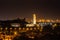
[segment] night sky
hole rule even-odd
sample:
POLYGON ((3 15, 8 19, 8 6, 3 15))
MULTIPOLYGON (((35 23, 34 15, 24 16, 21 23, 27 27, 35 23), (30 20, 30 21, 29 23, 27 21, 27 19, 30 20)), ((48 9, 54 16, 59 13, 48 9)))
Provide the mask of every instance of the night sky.
POLYGON ((14 19, 19 17, 20 18, 25 18, 32 19, 32 14, 35 13, 36 13, 38 20, 39 18, 52 19, 58 19, 56 18, 60 19, 60 2, 56 0, 19 0, 21 1, 15 0, 4 0, 0 1, 0 20, 14 19))

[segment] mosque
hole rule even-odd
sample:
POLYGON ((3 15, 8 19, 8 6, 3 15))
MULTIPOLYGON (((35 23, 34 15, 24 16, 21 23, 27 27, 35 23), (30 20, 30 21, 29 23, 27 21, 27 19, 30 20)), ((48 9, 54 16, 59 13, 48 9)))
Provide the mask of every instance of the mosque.
POLYGON ((33 14, 33 20, 31 24, 26 24, 26 27, 32 27, 37 26, 38 28, 39 24, 36 23, 36 14, 33 14))
POLYGON ((60 23, 60 20, 56 19, 58 20, 46 19, 40 19, 37 24, 37 19, 36 14, 33 14, 33 18, 32 21, 33 19, 32 23, 28 24, 26 24, 26 27, 32 27, 36 26, 36 27, 48 25, 52 25, 54 23, 60 23))

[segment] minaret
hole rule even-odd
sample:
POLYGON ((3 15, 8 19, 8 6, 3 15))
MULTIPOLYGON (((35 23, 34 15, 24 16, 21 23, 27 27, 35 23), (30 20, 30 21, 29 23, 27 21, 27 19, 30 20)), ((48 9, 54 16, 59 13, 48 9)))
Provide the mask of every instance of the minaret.
POLYGON ((36 24, 36 14, 33 14, 33 24, 36 24))

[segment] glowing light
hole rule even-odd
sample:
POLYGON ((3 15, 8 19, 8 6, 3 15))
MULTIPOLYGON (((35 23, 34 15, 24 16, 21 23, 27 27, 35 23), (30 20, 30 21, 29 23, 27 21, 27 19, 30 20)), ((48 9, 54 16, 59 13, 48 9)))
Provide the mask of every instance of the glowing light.
POLYGON ((25 30, 25 28, 22 29, 25 30))
POLYGON ((41 20, 38 21, 41 22, 41 20))
POLYGON ((21 30, 21 28, 18 29, 21 30))
POLYGON ((26 24, 26 27, 33 27, 35 25, 33 24, 26 24))
POLYGON ((40 21, 45 22, 45 20, 43 19, 40 21))
POLYGON ((54 28, 58 25, 56 24, 54 24, 53 27, 54 28))
POLYGON ((17 32, 15 30, 14 35, 17 35, 17 32))
POLYGON ((0 28, 2 30, 4 28, 0 28))
POLYGON ((12 28, 9 29, 12 30, 12 28))
POLYGON ((30 38, 34 39, 34 36, 27 36, 30 38))
POLYGON ((5 29, 7 30, 9 28, 6 27, 5 29))
POLYGON ((12 23, 11 26, 15 27, 19 27, 21 25, 18 23, 12 23))
POLYGON ((4 40, 8 40, 10 39, 6 39, 4 40))
POLYGON ((26 28, 26 30, 29 30, 29 28, 26 28))
POLYGON ((36 24, 36 16, 37 15, 33 14, 33 24, 36 24))
POLYGON ((49 18, 48 20, 45 21, 50 22, 49 18))
POLYGON ((11 40, 13 39, 5 38, 7 39, 3 39, 6 40, 11 40))
POLYGON ((33 29, 36 30, 36 27, 33 29))
POLYGON ((51 20, 51 22, 56 22, 53 20, 51 20))
POLYGON ((30 28, 30 30, 33 30, 33 28, 30 28))

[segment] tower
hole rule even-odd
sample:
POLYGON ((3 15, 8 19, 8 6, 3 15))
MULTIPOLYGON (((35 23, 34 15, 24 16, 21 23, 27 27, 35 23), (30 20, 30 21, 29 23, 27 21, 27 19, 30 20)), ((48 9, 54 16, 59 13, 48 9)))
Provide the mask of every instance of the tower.
POLYGON ((33 24, 36 24, 36 14, 33 14, 33 24))

